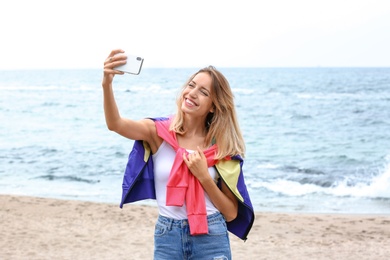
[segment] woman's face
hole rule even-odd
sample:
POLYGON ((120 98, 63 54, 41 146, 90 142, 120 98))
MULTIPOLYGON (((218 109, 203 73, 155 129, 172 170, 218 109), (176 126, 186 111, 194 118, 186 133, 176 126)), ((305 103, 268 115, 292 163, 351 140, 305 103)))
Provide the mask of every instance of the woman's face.
POLYGON ((182 104, 181 108, 184 113, 187 113, 195 116, 204 117, 210 112, 213 112, 213 106, 211 97, 212 77, 207 73, 201 72, 196 75, 189 83, 185 88, 182 93, 182 104))

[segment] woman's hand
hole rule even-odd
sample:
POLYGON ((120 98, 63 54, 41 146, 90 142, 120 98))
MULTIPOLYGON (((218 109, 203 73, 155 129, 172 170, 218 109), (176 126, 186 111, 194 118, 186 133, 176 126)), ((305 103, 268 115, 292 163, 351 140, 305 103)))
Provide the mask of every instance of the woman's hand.
POLYGON ((187 166, 191 172, 200 182, 201 183, 211 178, 210 173, 209 175, 208 169, 207 160, 202 150, 198 147, 197 146, 197 150, 187 155, 185 152, 183 155, 183 159, 187 166))
POLYGON ((116 50, 112 50, 108 57, 106 59, 104 63, 104 73, 102 85, 104 86, 111 85, 112 82, 115 75, 119 73, 121 75, 125 73, 114 69, 117 66, 125 64, 127 59, 126 55, 120 55, 125 53, 124 52, 124 51, 120 49, 114 49, 116 50))

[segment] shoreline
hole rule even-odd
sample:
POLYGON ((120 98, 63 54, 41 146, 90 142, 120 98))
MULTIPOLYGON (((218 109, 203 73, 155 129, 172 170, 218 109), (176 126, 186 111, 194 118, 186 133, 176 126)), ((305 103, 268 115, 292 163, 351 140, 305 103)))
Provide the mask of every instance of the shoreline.
MULTIPOLYGON (((0 245, 2 249, 0 253, 0 259, 148 259, 152 259, 153 253, 153 240, 154 226, 158 213, 156 207, 136 204, 126 204, 122 209, 116 204, 13 195, 6 195, 0 194, 0 217, 1 221, 0 230, 0 245)), ((390 216, 386 215, 309 213, 296 213, 256 212, 256 218, 252 229, 245 242, 230 233, 233 259, 386 259, 390 251, 390 216)))

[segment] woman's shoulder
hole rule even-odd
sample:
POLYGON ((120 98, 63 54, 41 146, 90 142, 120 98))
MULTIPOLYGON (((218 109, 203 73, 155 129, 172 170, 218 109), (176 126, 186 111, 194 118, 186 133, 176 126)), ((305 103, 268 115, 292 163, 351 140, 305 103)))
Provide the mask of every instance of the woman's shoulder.
POLYGON ((147 140, 149 144, 153 154, 157 152, 159 148, 162 143, 163 139, 157 134, 157 129, 156 124, 157 122, 162 123, 169 122, 168 120, 171 118, 167 117, 154 117, 152 118, 148 118, 144 119, 149 122, 147 122, 150 133, 151 140, 147 140))

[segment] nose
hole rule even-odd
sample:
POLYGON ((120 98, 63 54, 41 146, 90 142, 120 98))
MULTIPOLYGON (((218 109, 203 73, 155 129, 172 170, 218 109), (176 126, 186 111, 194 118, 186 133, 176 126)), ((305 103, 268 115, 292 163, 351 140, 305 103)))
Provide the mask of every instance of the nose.
POLYGON ((196 97, 197 89, 198 88, 194 88, 189 91, 189 95, 193 97, 196 97))

